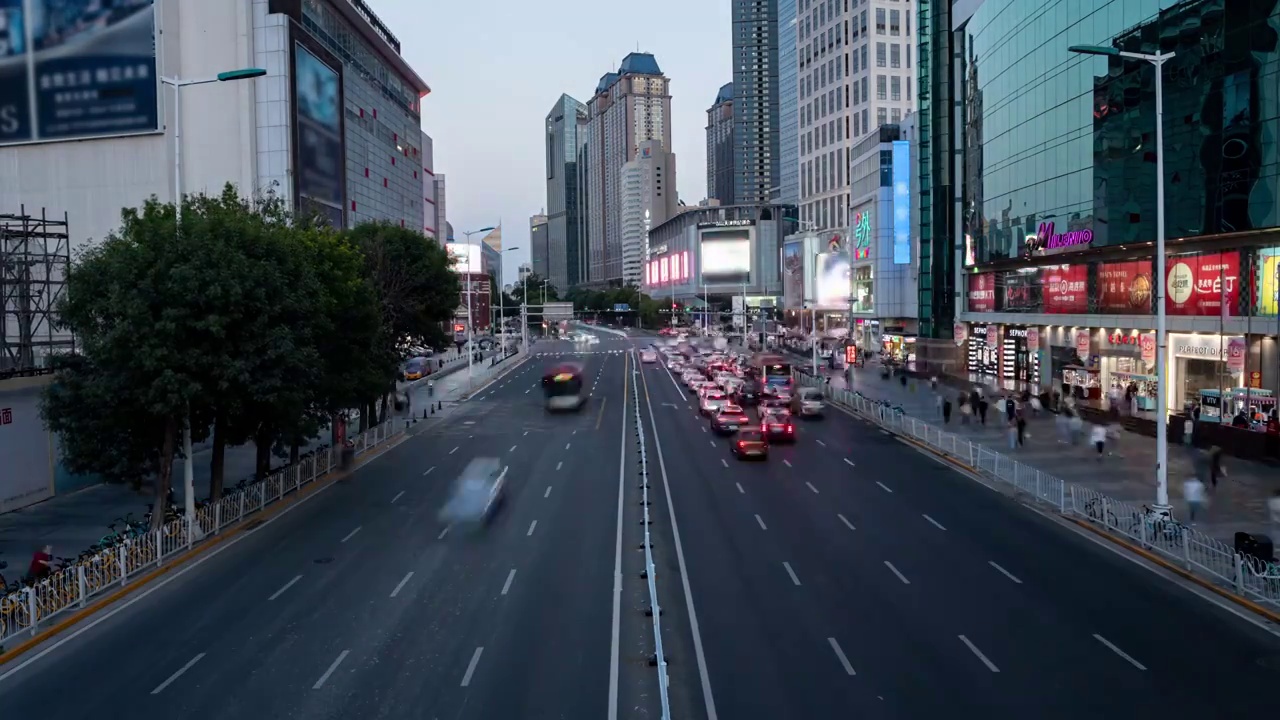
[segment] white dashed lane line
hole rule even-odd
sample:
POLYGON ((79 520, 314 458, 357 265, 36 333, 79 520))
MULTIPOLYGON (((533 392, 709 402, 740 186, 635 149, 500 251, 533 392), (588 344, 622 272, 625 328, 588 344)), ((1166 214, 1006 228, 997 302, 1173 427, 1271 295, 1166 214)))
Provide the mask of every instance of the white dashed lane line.
POLYGON ((936 527, 941 530, 947 530, 944 526, 934 519, 927 514, 922 514, 923 518, 936 527))

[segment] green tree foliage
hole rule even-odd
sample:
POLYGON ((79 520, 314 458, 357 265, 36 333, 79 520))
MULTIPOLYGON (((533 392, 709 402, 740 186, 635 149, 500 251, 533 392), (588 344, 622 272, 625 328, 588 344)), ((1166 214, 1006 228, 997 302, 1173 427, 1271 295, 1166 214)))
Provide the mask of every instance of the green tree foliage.
POLYGON ((581 313, 594 313, 606 315, 615 315, 621 322, 630 323, 635 322, 635 313, 639 312, 642 325, 651 328, 669 322, 669 316, 665 316, 661 311, 670 308, 670 301, 660 298, 656 299, 644 294, 634 285, 604 290, 572 289, 567 293, 565 299, 574 303, 575 311, 581 313), (613 313, 614 306, 626 303, 631 310, 627 313, 613 313))
MULTIPOLYGON (((523 303, 524 292, 527 286, 530 305, 542 305, 544 296, 544 278, 535 273, 529 273, 524 281, 514 283, 509 296, 517 307, 523 303)), ((546 302, 558 302, 562 300, 556 287, 548 282, 545 286, 545 294, 546 302)))

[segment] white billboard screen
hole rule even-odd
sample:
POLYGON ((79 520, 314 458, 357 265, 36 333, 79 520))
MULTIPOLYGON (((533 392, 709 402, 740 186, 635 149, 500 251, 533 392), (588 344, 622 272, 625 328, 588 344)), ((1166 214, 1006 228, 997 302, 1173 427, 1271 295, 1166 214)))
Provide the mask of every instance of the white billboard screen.
POLYGON ((457 273, 483 273, 482 250, 478 245, 469 245, 465 243, 446 243, 446 250, 450 255, 452 262, 451 269, 457 273))
POLYGON ((850 293, 850 264, 848 254, 841 252, 821 253, 816 256, 814 288, 814 301, 817 306, 822 308, 847 307, 850 293))
POLYGON ((751 253, 750 230, 741 230, 701 231, 700 264, 702 284, 734 284, 749 283, 751 279, 751 253))

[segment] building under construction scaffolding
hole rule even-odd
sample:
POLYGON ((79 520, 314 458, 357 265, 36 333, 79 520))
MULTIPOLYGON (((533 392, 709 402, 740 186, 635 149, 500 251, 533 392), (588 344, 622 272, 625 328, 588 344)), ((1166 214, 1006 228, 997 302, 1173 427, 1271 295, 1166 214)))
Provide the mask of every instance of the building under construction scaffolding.
POLYGON ((57 306, 64 294, 70 265, 70 240, 66 215, 57 220, 48 218, 42 209, 40 217, 28 216, 23 206, 18 214, 0 214, 0 377, 41 371, 50 367, 51 356, 74 352, 75 342, 70 333, 58 326, 57 306))

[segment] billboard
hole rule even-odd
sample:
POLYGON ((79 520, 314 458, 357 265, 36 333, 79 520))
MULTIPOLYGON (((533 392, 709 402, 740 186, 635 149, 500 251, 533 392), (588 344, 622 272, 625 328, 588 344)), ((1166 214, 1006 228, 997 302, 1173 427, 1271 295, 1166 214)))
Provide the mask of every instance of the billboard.
POLYGON ((1121 314, 1149 314, 1153 312, 1152 302, 1154 285, 1152 279, 1152 264, 1150 260, 1102 263, 1098 270, 1099 290, 1098 294, 1099 312, 1121 314))
POLYGON ((1043 290, 1043 305, 1045 313, 1066 314, 1081 314, 1088 313, 1088 265, 1064 265, 1041 268, 1041 275, 1043 290))
POLYGON ((804 251, 805 242, 803 238, 798 240, 784 243, 781 252, 782 282, 783 289, 784 309, 799 309, 803 308, 805 298, 804 251))
POLYGON ((343 142, 341 84, 338 70, 330 67, 299 42, 294 43, 295 175, 296 206, 303 212, 314 212, 324 218, 334 227, 344 227, 345 161, 343 142))
POLYGON ((993 312, 996 308, 996 285, 994 273, 976 273, 968 275, 967 289, 968 311, 973 312, 993 312))
POLYGON ((471 273, 480 274, 484 272, 483 263, 483 252, 479 246, 473 244, 455 243, 446 243, 446 249, 452 261, 451 268, 455 273, 471 273))
POLYGON ((688 250, 651 258, 646 264, 646 284, 653 286, 658 286, 686 281, 690 277, 689 258, 688 250))
POLYGON ((852 227, 853 243, 851 251, 854 260, 864 260, 870 258, 872 240, 874 233, 872 204, 868 204, 861 209, 854 212, 852 220, 852 227))
POLYGON ((893 141, 892 146, 893 216, 893 262, 897 265, 911 263, 910 216, 910 143, 906 141, 893 141))
POLYGON ((851 267, 848 254, 841 251, 819 253, 816 257, 815 267, 814 298, 815 305, 820 308, 848 308, 851 289, 851 267))
POLYGON ((109 3, 92 0, 0 0, 0 145, 36 141, 65 140, 153 132, 159 129, 158 82, 155 52, 155 13, 152 0, 119 0, 109 3))
POLYGON ((742 284, 751 282, 751 245, 749 229, 717 229, 700 230, 700 267, 702 284, 742 284))
POLYGON ((1233 316, 1240 285, 1240 258, 1238 250, 1228 252, 1171 258, 1167 261, 1166 290, 1166 312, 1171 315, 1190 316, 1233 316))
POLYGON ((1266 316, 1276 316, 1280 305, 1280 248, 1264 248, 1259 251, 1257 270, 1257 305, 1259 314, 1266 316))

